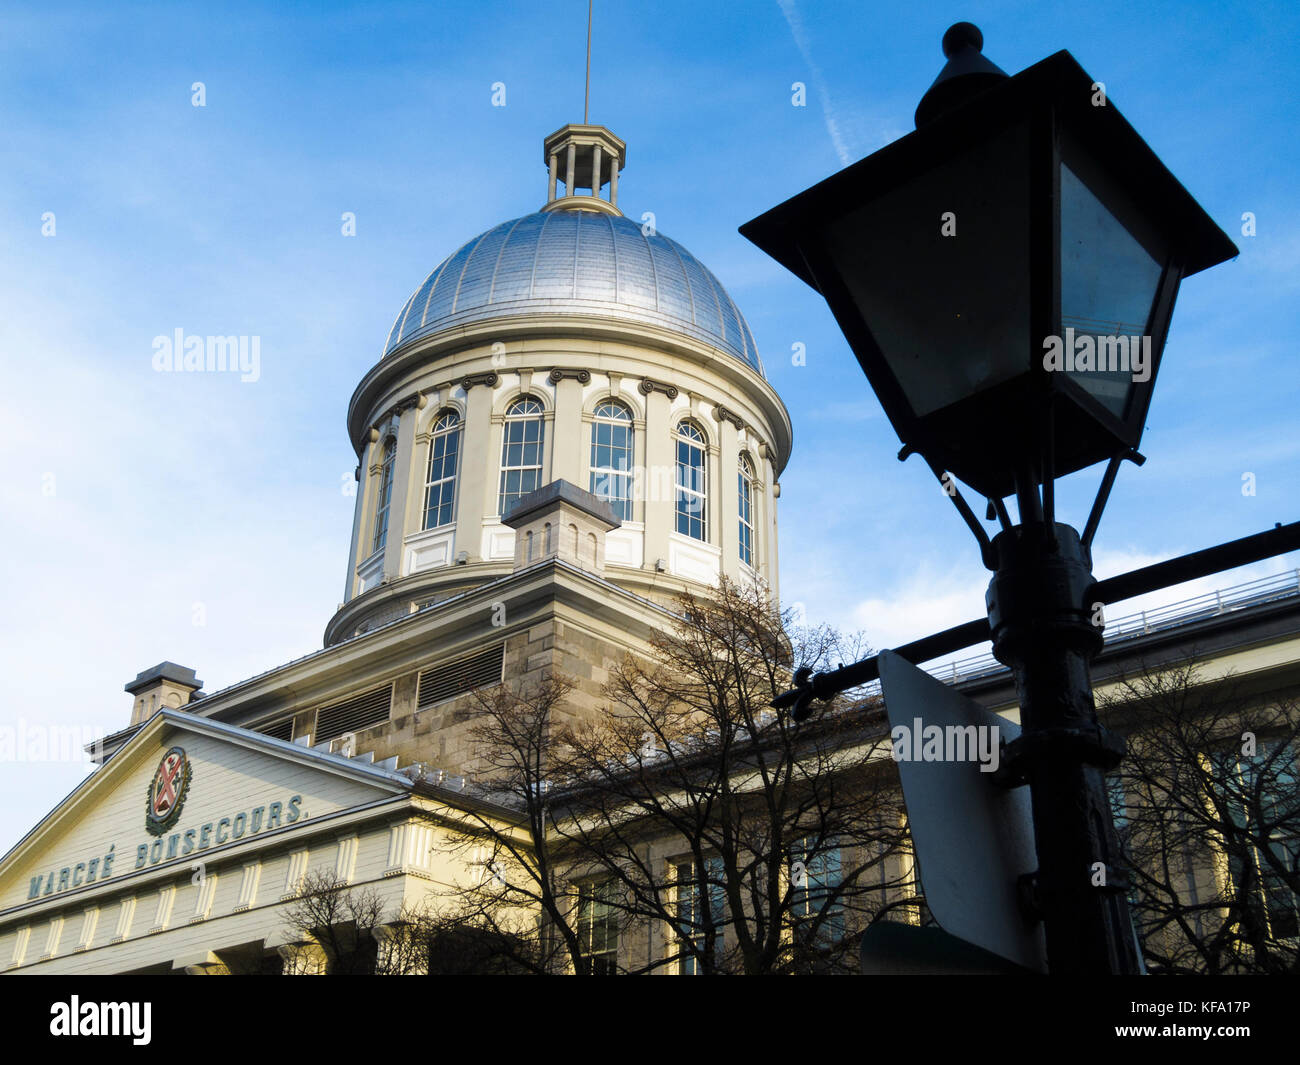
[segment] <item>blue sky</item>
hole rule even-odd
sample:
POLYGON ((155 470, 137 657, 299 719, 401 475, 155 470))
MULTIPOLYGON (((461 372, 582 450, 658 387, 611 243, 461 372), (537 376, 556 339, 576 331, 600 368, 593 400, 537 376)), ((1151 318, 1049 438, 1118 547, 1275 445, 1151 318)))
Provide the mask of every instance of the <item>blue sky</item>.
MULTIPOLYGON (((7 4, 0 14, 0 254, 3 478, 0 495, 5 551, 0 729, 50 724, 113 732, 129 719, 125 680, 164 658, 194 666, 210 691, 315 649, 341 595, 352 511, 345 405, 408 295, 446 254, 490 225, 540 207, 545 183, 541 138, 582 114, 585 3, 7 4), (188 333, 260 336, 260 380, 152 371, 152 339, 181 327, 188 333), (345 211, 356 212, 356 237, 340 235, 345 211), (494 82, 506 85, 506 107, 490 106, 494 82), (206 107, 191 106, 193 82, 205 83, 206 107)), ((859 2, 599 3, 595 9, 591 116, 629 142, 619 202, 635 218, 645 211, 714 270, 744 311, 795 426, 795 454, 781 481, 782 594, 814 619, 860 629, 886 647, 981 614, 986 577, 965 527, 918 462, 896 463, 897 440, 821 300, 742 239, 737 225, 908 131, 916 102, 942 66, 939 38, 959 18, 980 24, 989 57, 1010 73, 1067 47, 1239 247, 1241 257, 1184 283, 1143 445, 1147 466, 1123 470, 1097 541, 1097 571, 1108 574, 1270 527, 1300 515, 1296 337, 1300 324, 1299 7, 1289 2, 871 4, 859 2), (807 83, 807 107, 791 106, 794 81, 807 83), (1257 236, 1239 235, 1244 211, 1257 215, 1257 236), (792 344, 806 346, 806 366, 791 365, 792 344), (1256 495, 1242 495, 1244 473, 1255 474, 1256 495)), ((0 850, 6 849, 85 774, 73 761, 0 764, 0 850)), ((1082 524, 1098 472, 1072 476, 1060 488, 1060 518, 1082 524)), ((1165 594, 1165 600, 1298 565, 1295 556, 1165 594)))

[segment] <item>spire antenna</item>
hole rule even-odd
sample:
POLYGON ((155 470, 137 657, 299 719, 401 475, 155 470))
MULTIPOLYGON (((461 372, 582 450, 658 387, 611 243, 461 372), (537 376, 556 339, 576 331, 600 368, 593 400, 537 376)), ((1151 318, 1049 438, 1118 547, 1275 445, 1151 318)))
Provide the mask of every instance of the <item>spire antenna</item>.
POLYGON ((584 97, 584 125, 588 123, 589 108, 590 69, 591 47, 592 9, 594 0, 589 0, 587 35, 586 74, 584 97))
POLYGON ((626 161, 626 144, 604 126, 589 124, 592 27, 594 0, 588 0, 588 14, 583 123, 565 125, 544 139, 543 158, 547 166, 547 200, 541 211, 580 211, 622 215, 617 205, 619 173, 626 161), (606 184, 609 189, 608 199, 602 194, 606 184))

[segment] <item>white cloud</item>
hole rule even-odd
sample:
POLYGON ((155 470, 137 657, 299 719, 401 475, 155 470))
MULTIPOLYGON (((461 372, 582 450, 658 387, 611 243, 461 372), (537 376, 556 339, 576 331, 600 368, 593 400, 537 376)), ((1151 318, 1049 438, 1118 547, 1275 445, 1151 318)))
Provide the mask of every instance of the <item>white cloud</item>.
POLYGON ((986 577, 972 576, 970 568, 945 574, 919 573, 896 585, 885 595, 872 597, 858 603, 852 610, 853 623, 862 629, 874 647, 881 649, 895 647, 983 615, 985 611, 984 596, 988 582, 986 577))
MULTIPOLYGON (((853 624, 861 628, 876 649, 892 648, 986 615, 985 596, 990 574, 972 574, 969 568, 946 573, 920 572, 893 586, 885 594, 862 600, 850 609, 853 624)), ((1297 573, 1284 556, 1165 588, 1108 606, 1105 614, 1111 628, 1146 611, 1154 624, 1163 617, 1173 617, 1201 605, 1210 606, 1210 598, 1219 592, 1228 592, 1224 599, 1229 603, 1251 593, 1251 589, 1229 591, 1252 582, 1289 576, 1295 582, 1297 573), (1189 602, 1205 596, 1204 604, 1189 602)), ((1100 579, 1129 572, 1175 557, 1174 553, 1152 554, 1130 549, 1099 550, 1094 562, 1094 573, 1100 579)), ((938 660, 945 663, 991 653, 986 642, 938 660)))

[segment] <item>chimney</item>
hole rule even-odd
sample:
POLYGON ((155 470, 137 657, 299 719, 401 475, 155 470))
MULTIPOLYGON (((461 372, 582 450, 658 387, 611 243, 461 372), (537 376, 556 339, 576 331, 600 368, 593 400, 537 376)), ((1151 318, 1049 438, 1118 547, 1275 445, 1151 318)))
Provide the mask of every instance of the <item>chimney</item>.
POLYGON ((605 535, 621 525, 607 502, 565 480, 556 480, 518 500, 502 522, 516 531, 514 570, 519 570, 547 559, 558 559, 595 574, 603 575, 605 566, 605 535))
POLYGON ((187 705, 202 686, 193 669, 181 666, 169 661, 164 661, 153 667, 139 673, 134 680, 125 685, 124 690, 135 698, 129 724, 134 725, 145 721, 158 710, 165 707, 174 709, 187 705))

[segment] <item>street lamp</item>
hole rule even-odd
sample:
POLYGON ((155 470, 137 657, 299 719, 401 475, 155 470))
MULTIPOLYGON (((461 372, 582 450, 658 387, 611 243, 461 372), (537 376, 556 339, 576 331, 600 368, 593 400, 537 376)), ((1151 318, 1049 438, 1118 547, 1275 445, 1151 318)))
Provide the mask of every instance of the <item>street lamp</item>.
POLYGON ((1237 249, 1118 112, 1099 85, 1063 50, 1010 78, 981 54, 982 36, 976 26, 958 22, 942 38, 947 64, 916 110, 917 130, 744 225, 740 232, 823 295, 902 442, 900 458, 919 453, 939 478, 979 543, 984 564, 995 573, 987 595, 994 654, 1016 674, 1024 733, 1004 757, 1005 783, 1030 785, 1040 870, 1025 895, 1046 924, 1049 967, 1053 972, 1140 972, 1103 773, 1122 758, 1123 744, 1097 723, 1088 667, 1102 643, 1100 611, 1094 608, 1090 545, 1121 462, 1144 461, 1137 452, 1180 280, 1237 254, 1237 249), (1104 461, 1107 465, 1082 535, 1055 520, 1054 479, 1104 461), (958 479, 986 499, 1002 530, 992 541, 960 493, 958 479), (1015 495, 1020 524, 1012 525, 1004 500, 1015 495))

